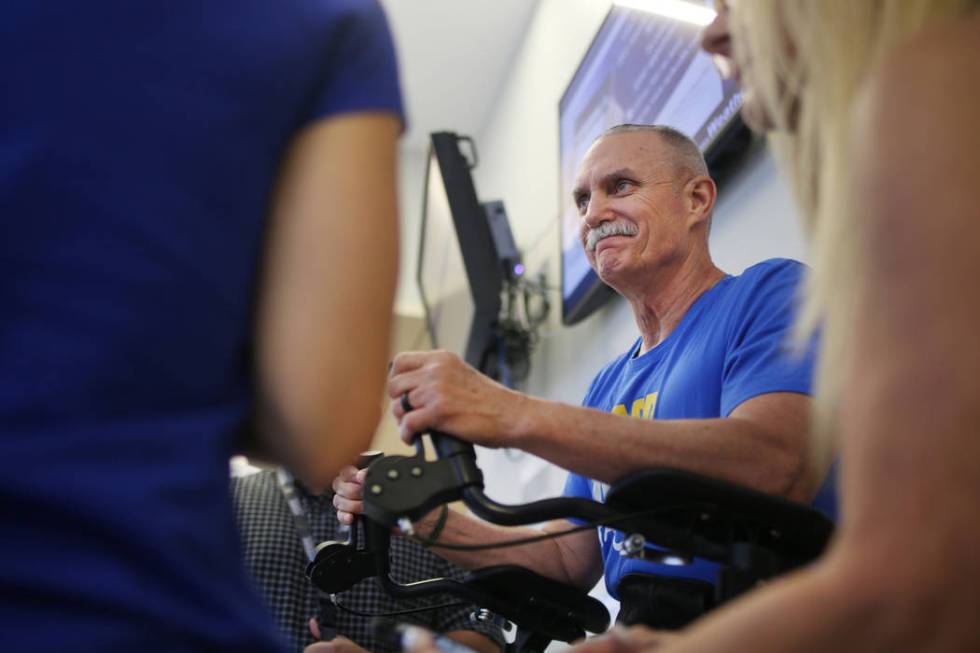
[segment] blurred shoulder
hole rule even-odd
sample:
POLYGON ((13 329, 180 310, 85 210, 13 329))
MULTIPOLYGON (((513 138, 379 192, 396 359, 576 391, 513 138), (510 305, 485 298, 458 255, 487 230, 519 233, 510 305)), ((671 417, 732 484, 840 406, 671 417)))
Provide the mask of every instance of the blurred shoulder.
POLYGON ((851 112, 850 160, 855 212, 864 222, 865 252, 878 273, 877 283, 901 285, 902 291, 923 300, 951 275, 964 276, 947 269, 949 262, 972 258, 979 233, 980 186, 975 179, 980 162, 980 14, 975 14, 925 28, 888 54, 867 80, 851 112), (909 275, 926 285, 913 293, 909 275))
POLYGON ((893 125, 908 129, 930 126, 943 117, 976 116, 972 112, 980 100, 980 11, 971 15, 925 28, 886 55, 879 66, 873 71, 859 97, 858 114, 868 120, 882 121, 885 126, 893 125))

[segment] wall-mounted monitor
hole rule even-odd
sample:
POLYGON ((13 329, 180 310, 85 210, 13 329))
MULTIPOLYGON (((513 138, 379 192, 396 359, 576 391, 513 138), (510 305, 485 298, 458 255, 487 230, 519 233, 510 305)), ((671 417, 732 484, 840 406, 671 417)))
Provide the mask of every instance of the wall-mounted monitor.
POLYGON ((562 319, 565 324, 575 324, 600 307, 615 293, 600 281, 589 265, 578 239, 579 216, 570 198, 577 167, 588 147, 603 130, 622 123, 669 125, 690 136, 703 151, 714 175, 721 159, 731 159, 729 152, 745 149, 751 140, 747 130, 737 116, 742 100, 733 81, 722 78, 709 56, 700 50, 698 40, 702 27, 685 21, 625 7, 612 6, 559 103, 560 185, 562 273, 562 319))
POLYGON ((434 346, 458 353, 471 365, 482 371, 492 367, 490 359, 497 347, 497 325, 501 308, 501 290, 503 282, 503 268, 499 259, 485 208, 478 200, 470 170, 472 166, 461 150, 460 143, 468 143, 472 154, 472 141, 450 132, 432 133, 425 183, 417 280, 425 309, 428 328, 434 346))

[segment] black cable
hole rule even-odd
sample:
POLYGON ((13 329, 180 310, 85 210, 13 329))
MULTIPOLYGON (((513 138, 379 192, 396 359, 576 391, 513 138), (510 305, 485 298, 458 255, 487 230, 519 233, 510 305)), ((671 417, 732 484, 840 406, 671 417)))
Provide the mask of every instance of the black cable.
POLYGON ((395 617, 419 613, 429 611, 471 605, 469 602, 456 602, 439 604, 435 605, 390 612, 378 613, 367 613, 358 611, 343 605, 335 600, 334 605, 342 611, 355 616, 371 618, 372 617, 395 617))
MULTIPOLYGON (((433 542, 428 544, 428 548, 440 548, 457 551, 477 551, 511 547, 562 537, 576 533, 594 529, 600 526, 605 526, 631 519, 652 516, 656 514, 690 509, 692 506, 674 506, 671 507, 633 513, 587 523, 570 529, 499 542, 473 545, 433 542)), ((418 541, 418 536, 412 535, 411 539, 418 541)))

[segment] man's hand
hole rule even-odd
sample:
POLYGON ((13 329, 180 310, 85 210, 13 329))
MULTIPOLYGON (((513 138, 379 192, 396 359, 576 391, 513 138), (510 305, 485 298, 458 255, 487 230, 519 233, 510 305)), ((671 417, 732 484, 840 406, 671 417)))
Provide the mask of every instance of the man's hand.
POLYGON ((334 492, 333 504, 337 511, 337 518, 340 523, 349 525, 353 523, 354 517, 363 513, 363 486, 366 475, 367 469, 358 469, 353 466, 343 467, 331 485, 334 492))
MULTIPOLYGON (((366 469, 358 469, 352 466, 343 467, 331 485, 334 491, 333 505, 336 509, 337 518, 340 523, 349 525, 353 524, 355 516, 362 515, 364 510, 363 499, 363 487, 367 471, 366 469)), ((431 531, 438 517, 441 508, 436 508, 419 520, 415 524, 431 531)), ((392 533, 400 534, 400 530, 393 528, 392 533)))
POLYGON ((401 439, 412 444, 416 434, 432 429, 437 429, 483 446, 493 447, 516 446, 514 440, 521 435, 523 422, 528 412, 525 407, 531 399, 490 379, 462 361, 459 356, 445 351, 401 353, 394 358, 387 391, 392 401, 392 413, 399 423, 401 439), (406 410, 406 402, 411 410, 406 410))

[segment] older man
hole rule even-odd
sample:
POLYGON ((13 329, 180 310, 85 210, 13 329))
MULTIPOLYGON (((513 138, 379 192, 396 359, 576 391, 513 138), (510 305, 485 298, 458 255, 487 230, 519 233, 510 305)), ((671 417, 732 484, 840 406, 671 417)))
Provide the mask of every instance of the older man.
MULTIPOLYGON (((708 231, 717 191, 697 146, 685 136, 667 127, 623 125, 601 134, 583 158, 572 198, 581 216, 581 242, 597 275, 630 302, 640 334, 631 347, 596 375, 581 408, 520 394, 491 381, 448 352, 410 352, 395 357, 388 389, 404 440, 433 427, 485 446, 520 448, 571 470, 565 494, 604 500, 606 485, 636 470, 667 466, 694 471, 797 500, 810 500, 819 482, 807 461, 807 429, 812 356, 795 357, 786 350, 794 297, 803 266, 788 260, 765 261, 734 277, 714 266, 708 250, 708 231)), ((598 538, 589 531, 513 549, 445 554, 466 567, 515 562, 559 580, 589 589, 604 571, 608 590, 623 602, 620 620, 670 628, 685 625, 709 602, 716 567, 704 561, 680 568, 623 558, 618 552, 623 533, 600 527, 598 538), (656 575, 653 591, 648 579, 636 585, 633 574, 656 575)), ((427 517, 419 527, 424 534, 441 522, 440 540, 447 542, 491 542, 514 538, 518 533, 451 512, 448 518, 427 517)), ((349 468, 335 482, 336 504, 344 521, 360 509, 362 475, 349 468)), ((545 531, 563 531, 573 524, 563 521, 546 524, 545 531)))

